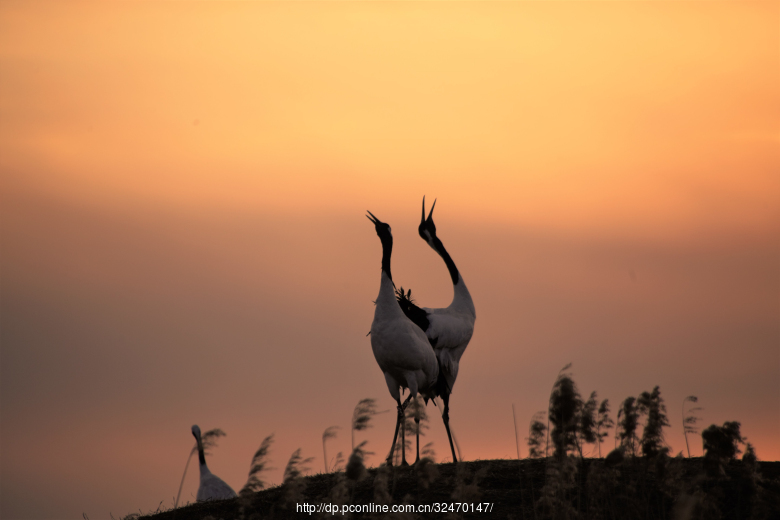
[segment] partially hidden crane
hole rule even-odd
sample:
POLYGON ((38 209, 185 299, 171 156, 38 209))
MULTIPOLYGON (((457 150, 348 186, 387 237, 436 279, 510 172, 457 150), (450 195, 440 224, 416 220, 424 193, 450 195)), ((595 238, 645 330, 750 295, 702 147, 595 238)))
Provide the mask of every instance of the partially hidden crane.
POLYGON ((422 239, 442 257, 449 272, 453 284, 454 294, 452 302, 445 308, 420 308, 411 301, 411 291, 405 295, 402 290, 397 292, 397 299, 402 310, 425 334, 434 349, 439 365, 439 374, 435 387, 435 395, 441 397, 444 404, 442 416, 448 436, 454 463, 457 459, 449 424, 449 398, 458 374, 460 360, 473 334, 476 316, 475 309, 471 296, 459 271, 436 233, 436 228, 432 217, 435 201, 426 220, 425 213, 425 199, 423 196, 422 211, 422 218, 418 231, 422 239))
POLYGON ((370 333, 372 349, 376 360, 384 375, 389 392, 396 402, 398 413, 393 442, 386 463, 391 465, 400 426, 402 434, 402 465, 407 465, 405 458, 405 409, 411 399, 419 392, 426 401, 434 396, 435 386, 439 376, 439 366, 435 353, 424 332, 404 314, 395 296, 395 289, 390 268, 393 240, 390 226, 376 218, 370 211, 367 216, 374 225, 383 249, 380 288, 375 305, 375 311, 370 333), (402 404, 400 388, 407 388, 411 394, 402 404))
POLYGON ((199 454, 200 480, 199 486, 196 497, 198 502, 214 500, 219 500, 235 498, 237 495, 233 489, 220 478, 210 472, 206 463, 201 435, 201 431, 198 425, 192 425, 192 433, 196 440, 199 454))

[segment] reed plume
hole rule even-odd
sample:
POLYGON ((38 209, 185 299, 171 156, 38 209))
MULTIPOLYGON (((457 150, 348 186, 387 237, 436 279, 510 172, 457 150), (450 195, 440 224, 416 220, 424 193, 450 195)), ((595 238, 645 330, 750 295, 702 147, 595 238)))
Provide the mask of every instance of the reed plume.
POLYGON ((303 458, 301 454, 301 450, 299 447, 291 456, 285 468, 283 476, 283 485, 285 489, 283 506, 287 508, 294 508, 296 504, 302 502, 304 498, 303 492, 306 487, 306 483, 302 475, 311 470, 308 465, 314 460, 313 457, 303 458))
POLYGON ((265 481, 261 479, 260 475, 265 471, 273 469, 268 466, 267 456, 275 435, 271 434, 264 439, 254 455, 250 465, 249 475, 246 484, 241 490, 239 494, 244 495, 264 489, 266 485, 265 481))
POLYGON ((695 414, 703 409, 700 407, 695 407, 689 408, 686 413, 686 402, 697 403, 698 401, 697 396, 689 395, 683 401, 682 410, 684 435, 688 457, 690 458, 690 449, 687 435, 690 433, 698 433, 697 422, 701 419, 696 415, 695 414))
POLYGON ((337 431, 341 428, 338 426, 330 426, 324 431, 322 436, 323 450, 323 460, 326 474, 328 471, 328 461, 326 449, 326 440, 337 437, 337 431))
POLYGON ((614 422, 609 415, 610 409, 608 400, 604 399, 600 405, 597 414, 596 432, 598 447, 598 454, 601 459, 601 444, 608 435, 607 431, 614 426, 614 422))
POLYGON ((352 449, 355 450, 355 432, 364 430, 372 427, 371 420, 373 416, 383 412, 378 412, 376 406, 376 400, 372 398, 365 398, 358 403, 353 411, 352 423, 352 449))

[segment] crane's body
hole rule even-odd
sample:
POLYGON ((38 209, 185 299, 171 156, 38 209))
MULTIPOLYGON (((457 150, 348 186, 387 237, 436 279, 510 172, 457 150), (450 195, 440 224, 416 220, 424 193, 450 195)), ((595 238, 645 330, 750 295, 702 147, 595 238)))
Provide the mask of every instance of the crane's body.
POLYGON ((432 213, 435 206, 435 201, 426 220, 423 198, 422 220, 418 230, 420 235, 443 259, 451 277, 454 292, 453 299, 449 306, 444 308, 420 308, 413 303, 410 295, 404 295, 402 290, 397 294, 397 299, 404 313, 423 331, 434 349, 439 365, 439 376, 435 389, 436 395, 441 397, 444 403, 443 419, 450 443, 454 462, 457 460, 449 426, 449 398, 457 378, 461 358, 472 337, 476 316, 475 309, 471 296, 461 275, 440 239, 436 236, 436 230, 432 217, 432 213))
POLYGON ((200 482, 196 497, 197 502, 216 500, 235 498, 237 495, 233 489, 219 477, 210 472, 206 463, 201 437, 201 432, 199 426, 195 425, 192 428, 192 432, 196 439, 199 453, 200 482))
POLYGON ((385 377, 391 395, 395 400, 400 400, 399 388, 408 388, 412 395, 420 393, 427 398, 433 397, 432 391, 438 375, 438 365, 436 357, 425 333, 404 314, 395 298, 395 290, 391 278, 383 271, 381 276, 380 289, 376 302, 375 311, 370 333, 372 349, 376 360, 385 377))
MULTIPOLYGON (((369 212, 369 218, 374 224, 383 247, 382 268, 379 293, 375 305, 375 311, 370 333, 372 349, 376 360, 384 375, 389 392, 398 404, 398 415, 392 446, 387 461, 391 464, 399 428, 402 427, 402 439, 404 434, 404 410, 410 399, 419 393, 427 400, 435 395, 434 388, 438 379, 439 369, 437 358, 424 332, 405 315, 395 297, 395 290, 390 269, 390 259, 392 251, 392 238, 390 226, 380 221, 369 212), (403 404, 400 399, 402 387, 410 390, 409 396, 403 404)), ((404 443, 402 442, 402 463, 406 464, 404 443)))
POLYGON ((423 308, 427 315, 429 326, 424 331, 429 341, 433 346, 439 362, 441 377, 445 380, 448 393, 452 392, 458 374, 460 360, 473 334, 475 320, 476 316, 474 306, 467 288, 461 277, 458 283, 454 285, 455 295, 451 304, 445 308, 423 308))

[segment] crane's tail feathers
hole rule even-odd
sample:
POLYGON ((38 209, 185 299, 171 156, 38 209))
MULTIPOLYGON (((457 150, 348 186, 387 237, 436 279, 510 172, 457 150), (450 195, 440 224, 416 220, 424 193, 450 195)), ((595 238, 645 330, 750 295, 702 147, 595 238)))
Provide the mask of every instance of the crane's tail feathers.
POLYGON ((429 324, 428 316, 427 312, 415 304, 411 297, 411 288, 405 293, 403 287, 399 289, 396 289, 396 298, 400 307, 406 316, 420 328, 424 331, 428 330, 429 324))
POLYGON ((450 395, 452 392, 452 386, 448 381, 440 362, 439 363, 439 374, 435 385, 436 389, 436 395, 442 397, 446 395, 450 395))

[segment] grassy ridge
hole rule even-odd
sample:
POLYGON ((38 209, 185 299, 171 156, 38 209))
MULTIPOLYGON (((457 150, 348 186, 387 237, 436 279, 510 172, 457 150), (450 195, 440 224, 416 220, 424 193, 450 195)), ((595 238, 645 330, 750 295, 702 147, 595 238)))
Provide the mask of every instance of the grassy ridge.
MULTIPOLYGON (((369 470, 367 476, 353 483, 342 473, 321 474, 302 478, 295 486, 285 485, 226 501, 196 504, 143 517, 150 520, 284 519, 309 517, 308 513, 296 512, 296 503, 399 504, 432 504, 438 502, 493 503, 492 512, 457 514, 352 514, 352 518, 422 518, 427 517, 519 519, 539 520, 576 518, 585 519, 671 519, 675 520, 710 519, 736 520, 757 519, 780 520, 780 462, 758 462, 755 466, 734 460, 722 469, 708 471, 703 459, 664 458, 652 460, 636 457, 610 465, 602 459, 542 459, 474 461, 457 464, 432 464, 422 468, 382 468, 369 470)), ((312 513, 311 517, 324 518, 333 515, 312 513)))

